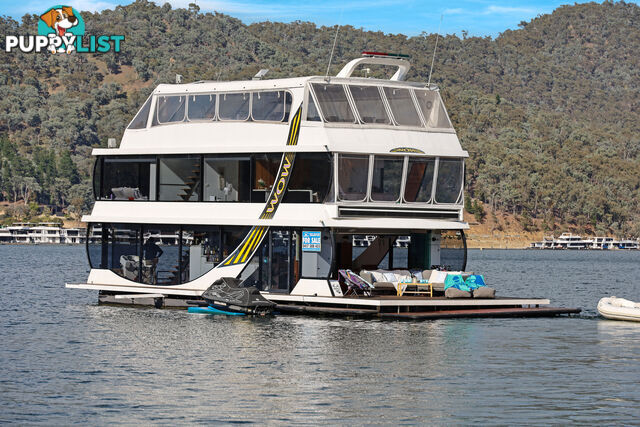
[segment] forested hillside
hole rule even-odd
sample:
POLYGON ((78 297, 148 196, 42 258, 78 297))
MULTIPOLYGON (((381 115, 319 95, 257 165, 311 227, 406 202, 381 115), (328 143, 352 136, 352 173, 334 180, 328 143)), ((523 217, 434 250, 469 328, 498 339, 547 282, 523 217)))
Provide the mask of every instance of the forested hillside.
MULTIPOLYGON (((439 86, 464 148, 470 152, 467 171, 468 194, 492 209, 507 211, 527 219, 531 217, 544 219, 543 228, 552 228, 555 222, 572 223, 579 229, 640 236, 640 8, 635 4, 607 2, 565 6, 501 34, 497 39, 447 35, 439 40, 433 79, 439 86)), ((157 83, 172 82, 176 73, 184 75, 184 81, 249 78, 261 68, 270 68, 268 78, 324 74, 336 27, 319 27, 309 22, 246 24, 223 14, 200 13, 197 6, 176 10, 144 1, 98 13, 82 13, 89 34, 124 34, 126 38, 121 54, 71 55, 0 53, 0 167, 0 198, 12 201, 24 200, 57 206, 71 203, 77 212, 89 206, 90 148, 105 145, 108 137, 118 138, 140 104, 157 83)), ((331 73, 335 73, 348 61, 366 49, 411 54, 412 67, 408 80, 427 80, 436 34, 424 33, 414 38, 341 26, 331 73)), ((0 18, 0 34, 34 34, 39 16, 30 14, 19 23, 9 18, 0 18)))

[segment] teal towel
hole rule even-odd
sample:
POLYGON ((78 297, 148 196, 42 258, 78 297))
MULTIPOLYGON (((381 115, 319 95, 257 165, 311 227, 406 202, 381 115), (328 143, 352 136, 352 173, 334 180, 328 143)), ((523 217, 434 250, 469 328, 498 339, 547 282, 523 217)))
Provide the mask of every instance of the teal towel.
POLYGON ((466 285, 462 277, 462 275, 458 274, 448 274, 445 280, 445 284, 444 288, 445 290, 452 287, 464 291, 469 292, 473 289, 466 285))
POLYGON ((466 285, 470 288, 474 290, 480 287, 486 286, 484 279, 482 275, 470 275, 465 282, 466 285))

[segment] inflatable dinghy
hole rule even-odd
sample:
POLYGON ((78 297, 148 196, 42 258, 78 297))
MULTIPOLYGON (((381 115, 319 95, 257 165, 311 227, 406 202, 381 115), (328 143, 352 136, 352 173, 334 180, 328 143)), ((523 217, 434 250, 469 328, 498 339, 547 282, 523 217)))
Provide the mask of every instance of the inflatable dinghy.
POLYGON ((635 321, 640 322, 640 304, 623 298, 618 298, 613 296, 603 298, 598 302, 597 309, 600 315, 608 319, 618 320, 635 321))

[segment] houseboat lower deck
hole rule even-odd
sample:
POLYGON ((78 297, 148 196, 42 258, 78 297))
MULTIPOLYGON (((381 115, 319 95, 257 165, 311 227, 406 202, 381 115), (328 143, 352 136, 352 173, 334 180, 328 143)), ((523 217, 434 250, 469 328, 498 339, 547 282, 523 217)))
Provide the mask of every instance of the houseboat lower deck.
MULTIPOLYGON (((329 297, 288 295, 263 292, 265 298, 276 303, 275 314, 319 315, 411 320, 453 318, 486 317, 544 317, 581 313, 581 308, 570 308, 550 307, 549 299, 539 298, 498 297, 493 299, 484 299, 462 298, 452 299, 441 296, 400 296, 384 295, 365 297, 329 297)), ((135 294, 101 290, 99 294, 99 303, 107 305, 121 305, 175 309, 185 309, 192 306, 206 306, 205 302, 202 298, 161 294, 135 294)), ((88 284, 68 284, 67 287, 87 289, 88 284)))

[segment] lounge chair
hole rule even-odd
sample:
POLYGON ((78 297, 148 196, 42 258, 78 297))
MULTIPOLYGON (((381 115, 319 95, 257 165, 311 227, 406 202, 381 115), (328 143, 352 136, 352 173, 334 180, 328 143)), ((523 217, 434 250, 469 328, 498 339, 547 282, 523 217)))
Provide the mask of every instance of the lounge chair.
POLYGON ((371 296, 372 285, 365 280, 361 277, 350 270, 342 270, 338 270, 341 280, 347 288, 347 290, 344 294, 344 296, 371 296))

